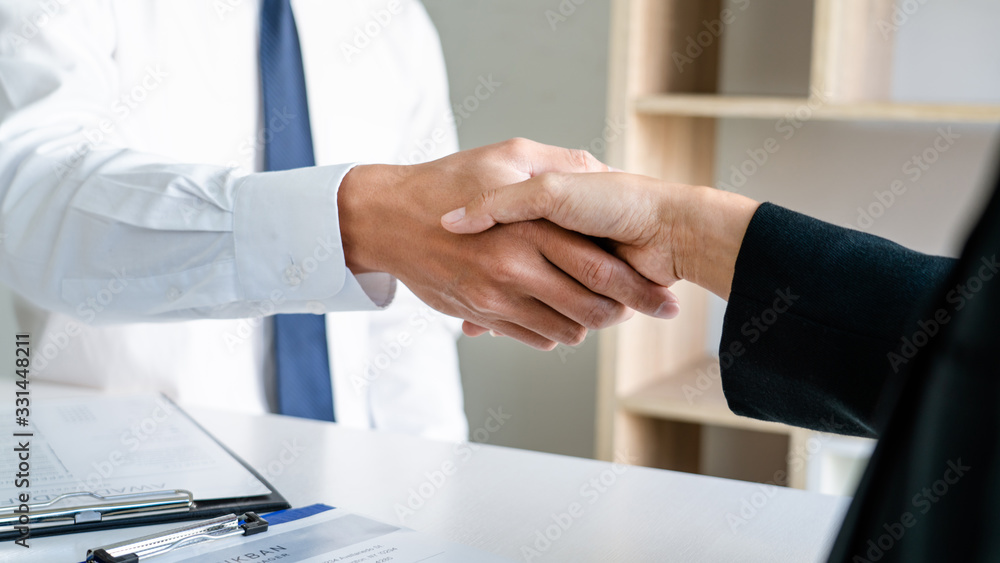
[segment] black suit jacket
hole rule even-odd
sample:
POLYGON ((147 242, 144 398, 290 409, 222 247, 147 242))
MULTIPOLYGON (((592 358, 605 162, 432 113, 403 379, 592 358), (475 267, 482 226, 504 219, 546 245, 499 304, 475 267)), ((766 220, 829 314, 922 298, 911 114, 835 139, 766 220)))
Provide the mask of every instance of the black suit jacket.
POLYGON ((832 225, 765 203, 753 217, 739 254, 720 347, 724 389, 731 409, 738 414, 821 430, 880 438, 832 551, 830 562, 1000 561, 1000 335, 1000 199, 996 191, 957 261, 913 252, 884 239, 832 225))

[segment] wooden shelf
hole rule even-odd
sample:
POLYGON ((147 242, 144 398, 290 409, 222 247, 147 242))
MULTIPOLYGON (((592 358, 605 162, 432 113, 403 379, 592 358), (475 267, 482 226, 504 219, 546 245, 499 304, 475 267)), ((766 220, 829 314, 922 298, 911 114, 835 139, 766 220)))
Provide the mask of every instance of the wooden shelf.
MULTIPOLYGON (((898 0, 812 0, 812 47, 807 97, 719 95, 720 41, 706 38, 710 22, 732 20, 734 5, 717 0, 612 0, 609 60, 608 120, 624 124, 623 133, 607 140, 606 162, 632 172, 688 184, 715 185, 717 121, 725 118, 887 122, 894 123, 1000 123, 1000 103, 987 105, 900 103, 891 101, 895 42, 885 40, 876 22, 891 20, 898 0), (680 67, 676 57, 683 52, 689 56, 680 67)), ((641 465, 758 481, 782 480, 775 476, 786 473, 789 486, 805 488, 808 474, 816 483, 824 469, 823 460, 812 460, 811 441, 817 432, 738 416, 728 410, 716 362, 704 357, 718 343, 706 341, 712 309, 709 292, 681 281, 672 288, 684 305, 680 316, 668 322, 639 316, 621 325, 601 331, 595 451, 599 459, 612 460, 619 451, 629 451, 641 465)))
POLYGON ((787 425, 741 417, 731 412, 725 399, 717 359, 707 358, 686 369, 664 376, 654 383, 635 392, 618 398, 619 408, 629 413, 654 418, 782 434, 791 434, 795 429, 787 425))
POLYGON ((865 102, 823 103, 816 99, 777 97, 749 97, 696 94, 646 95, 635 99, 634 108, 637 113, 644 115, 733 118, 779 119, 802 112, 796 119, 803 120, 807 107, 809 115, 806 119, 856 121, 955 122, 1000 123, 1000 105, 915 104, 890 102, 865 102))

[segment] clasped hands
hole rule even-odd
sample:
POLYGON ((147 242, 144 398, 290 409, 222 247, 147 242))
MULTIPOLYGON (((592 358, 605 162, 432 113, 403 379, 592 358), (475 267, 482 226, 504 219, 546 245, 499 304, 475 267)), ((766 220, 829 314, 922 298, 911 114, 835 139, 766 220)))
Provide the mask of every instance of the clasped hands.
POLYGON ((347 266, 355 273, 378 271, 392 273, 428 305, 466 321, 463 328, 471 336, 493 331, 541 349, 580 344, 589 330, 622 323, 635 312, 671 319, 679 313, 679 303, 668 287, 679 279, 690 279, 726 298, 738 247, 757 202, 713 189, 669 184, 647 177, 614 172, 586 152, 549 146, 522 139, 515 139, 412 166, 369 165, 355 167, 342 182, 339 198, 341 228, 347 266))

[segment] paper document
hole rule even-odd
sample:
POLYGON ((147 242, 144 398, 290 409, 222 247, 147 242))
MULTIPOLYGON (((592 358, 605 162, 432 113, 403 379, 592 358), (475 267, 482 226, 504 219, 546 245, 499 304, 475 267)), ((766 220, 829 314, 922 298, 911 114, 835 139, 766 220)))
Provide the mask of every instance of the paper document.
MULTIPOLYGON (((473 548, 444 541, 431 536, 377 521, 339 509, 318 505, 303 509, 312 515, 272 525, 268 531, 257 535, 203 543, 179 548, 167 554, 155 558, 156 563, 252 561, 256 563, 375 563, 502 563, 510 560, 473 548)), ((286 512, 292 514, 298 512, 294 509, 286 512)))
MULTIPOLYGON (((170 401, 157 395, 126 398, 104 397, 47 400, 32 410, 31 426, 17 431, 32 433, 31 437, 17 437, 21 441, 30 440, 31 463, 30 488, 32 502, 44 502, 64 493, 83 491, 93 492, 104 496, 175 489, 184 489, 192 492, 195 499, 204 500, 268 495, 271 491, 170 401)), ((0 461, 0 505, 15 505, 16 493, 24 491, 15 487, 17 456, 1 456, 0 461)), ((14 420, 12 408, 0 408, 0 420, 14 420)))

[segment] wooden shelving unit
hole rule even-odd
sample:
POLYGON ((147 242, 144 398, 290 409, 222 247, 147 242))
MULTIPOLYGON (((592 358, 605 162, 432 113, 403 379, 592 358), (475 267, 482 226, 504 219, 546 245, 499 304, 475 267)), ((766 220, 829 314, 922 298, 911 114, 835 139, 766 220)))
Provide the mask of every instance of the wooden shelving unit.
MULTIPOLYGON (((680 72, 671 55, 685 52, 689 40, 705 30, 705 21, 725 20, 723 10, 732 6, 719 0, 612 0, 608 118, 625 124, 625 134, 608 143, 608 163, 629 171, 691 184, 713 185, 716 120, 720 118, 780 119, 808 107, 810 119, 901 122, 1000 122, 1000 105, 904 104, 890 101, 892 43, 880 36, 875 22, 891 18, 893 0, 815 0, 809 97, 726 96, 718 94, 720 37, 712 40, 680 72)), ((739 442, 752 448, 756 441, 773 446, 776 435, 783 439, 781 452, 762 446, 770 452, 763 475, 784 475, 786 485, 804 488, 808 471, 807 463, 788 463, 814 434, 801 429, 735 416, 726 405, 716 359, 707 353, 708 294, 699 288, 682 282, 674 287, 683 304, 680 317, 666 322, 639 316, 601 334, 596 447, 598 458, 610 460, 623 453, 640 465, 720 475, 710 464, 703 442, 718 429, 738 433, 739 442)), ((761 480, 760 468, 745 473, 729 467, 724 476, 761 480)))
POLYGON ((622 409, 632 414, 661 419, 667 419, 690 423, 729 426, 736 424, 741 428, 783 434, 788 431, 786 426, 766 421, 736 418, 729 409, 718 379, 718 362, 711 358, 706 358, 693 365, 628 395, 619 397, 619 404, 622 409))
POLYGON ((696 95, 679 95, 656 95, 640 97, 633 102, 636 113, 646 116, 683 116, 692 117, 781 119, 800 111, 806 112, 812 120, 932 122, 984 122, 1000 121, 1000 105, 915 104, 884 102, 857 102, 846 104, 824 104, 820 99, 775 97, 696 95))

